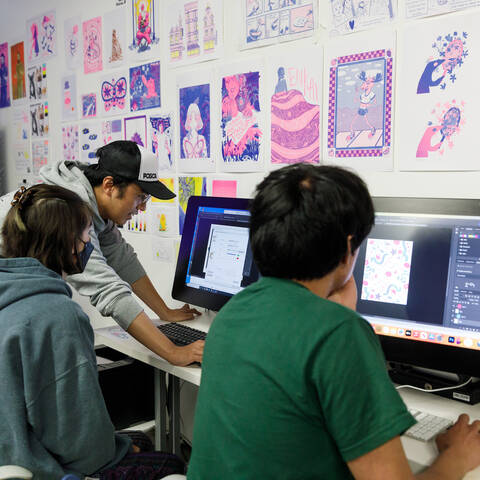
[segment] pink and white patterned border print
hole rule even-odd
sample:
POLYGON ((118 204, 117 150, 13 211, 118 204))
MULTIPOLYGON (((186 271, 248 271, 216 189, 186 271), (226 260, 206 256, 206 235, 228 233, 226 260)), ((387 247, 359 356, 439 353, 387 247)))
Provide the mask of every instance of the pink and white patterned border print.
POLYGON ((350 157, 381 157, 390 154, 391 148, 392 87, 393 67, 392 51, 389 49, 381 49, 343 56, 332 59, 329 74, 329 89, 328 110, 327 139, 328 155, 331 157, 343 158, 350 157), (344 146, 340 147, 336 145, 337 131, 336 133, 337 117, 337 89, 338 67, 344 66, 351 63, 385 58, 384 112, 383 139, 383 144, 378 146, 364 147, 344 146))

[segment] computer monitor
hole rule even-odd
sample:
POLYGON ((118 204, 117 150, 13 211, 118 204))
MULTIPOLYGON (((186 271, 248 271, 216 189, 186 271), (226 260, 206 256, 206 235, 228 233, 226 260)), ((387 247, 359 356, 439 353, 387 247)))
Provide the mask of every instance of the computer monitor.
POLYGON ((199 196, 191 196, 188 202, 171 297, 200 307, 217 311, 235 294, 258 279, 259 273, 253 261, 249 238, 249 226, 250 214, 248 209, 249 199, 199 196))
POLYGON ((371 323, 379 337, 388 361, 470 376, 480 377, 480 204, 479 200, 402 198, 378 197, 374 199, 376 214, 375 226, 360 248, 354 273, 358 291, 357 311, 371 323))

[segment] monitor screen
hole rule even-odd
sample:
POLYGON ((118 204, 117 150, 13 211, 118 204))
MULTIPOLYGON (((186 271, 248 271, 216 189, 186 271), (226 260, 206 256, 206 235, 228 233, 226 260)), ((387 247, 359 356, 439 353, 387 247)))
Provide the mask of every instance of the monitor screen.
POLYGON ((189 199, 182 236, 172 293, 173 298, 201 307, 217 311, 235 294, 258 279, 259 275, 253 260, 249 239, 249 226, 250 214, 248 210, 248 199, 215 197, 198 197, 194 196, 189 199))
POLYGON ((383 198, 374 198, 376 213, 375 226, 360 248, 354 273, 358 291, 357 311, 371 323, 380 338, 387 360, 456 373, 479 376, 480 372, 480 203, 476 200, 383 198))

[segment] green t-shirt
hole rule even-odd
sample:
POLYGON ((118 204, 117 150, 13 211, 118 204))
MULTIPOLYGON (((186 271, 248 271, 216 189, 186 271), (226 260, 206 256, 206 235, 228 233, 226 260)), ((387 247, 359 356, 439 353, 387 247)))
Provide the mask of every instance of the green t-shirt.
POLYGON ((403 432, 415 423, 389 379, 379 342, 369 324, 354 312, 344 307, 316 296, 298 283, 286 280, 264 277, 235 296, 219 313, 213 323, 207 338, 203 360, 202 376, 195 416, 192 456, 188 472, 188 480, 319 479, 332 480, 353 478, 346 463, 367 453, 403 432))

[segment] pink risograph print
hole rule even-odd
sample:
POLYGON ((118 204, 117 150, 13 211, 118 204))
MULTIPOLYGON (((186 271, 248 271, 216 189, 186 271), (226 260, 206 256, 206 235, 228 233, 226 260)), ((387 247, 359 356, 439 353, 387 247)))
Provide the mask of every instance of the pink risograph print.
POLYGON ((83 22, 83 44, 84 66, 84 73, 86 74, 101 71, 103 67, 102 62, 102 40, 101 21, 101 17, 97 17, 90 20, 83 22))
POLYGON ((408 297, 411 266, 413 247, 413 241, 369 238, 367 245, 361 295, 362 300, 382 302, 395 304, 406 305, 408 297))
POLYGON ((270 87, 271 95, 271 162, 275 164, 288 164, 301 162, 310 163, 320 163, 320 107, 322 91, 321 86, 321 62, 311 62, 311 58, 318 58, 318 52, 309 51, 295 57, 282 56, 272 62, 270 87))

